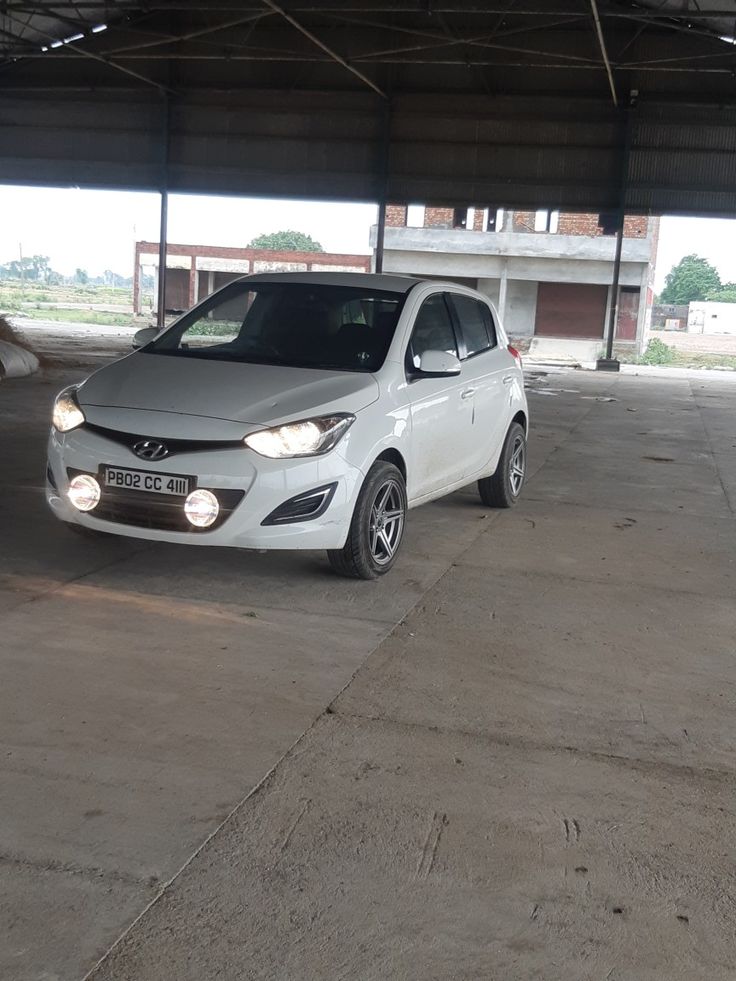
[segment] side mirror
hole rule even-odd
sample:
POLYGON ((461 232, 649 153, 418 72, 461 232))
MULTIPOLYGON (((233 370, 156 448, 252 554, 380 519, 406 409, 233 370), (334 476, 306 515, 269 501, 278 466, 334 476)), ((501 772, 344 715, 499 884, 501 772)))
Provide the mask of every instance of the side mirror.
POLYGON ((419 366, 417 370, 420 375, 429 377, 458 376, 461 372, 461 363, 455 355, 445 352, 437 350, 428 350, 421 355, 419 366))
POLYGON ((155 327, 148 327, 138 330, 134 335, 132 341, 132 348, 137 349, 143 347, 152 341, 156 337, 159 332, 159 329, 155 327))

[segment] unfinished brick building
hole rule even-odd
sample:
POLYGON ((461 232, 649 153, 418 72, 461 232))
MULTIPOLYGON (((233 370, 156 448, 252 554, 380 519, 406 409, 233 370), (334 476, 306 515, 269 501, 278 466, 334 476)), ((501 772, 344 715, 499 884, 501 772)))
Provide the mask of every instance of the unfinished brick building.
MULTIPOLYGON (((470 285, 487 294, 496 305, 510 335, 520 341, 540 337, 591 341, 591 351, 602 341, 610 313, 615 242, 615 221, 611 216, 542 210, 533 212, 491 207, 449 208, 391 204, 387 209, 383 271, 451 279, 470 285)), ((642 336, 653 298, 652 283, 660 219, 628 215, 625 220, 620 282, 619 311, 615 337, 617 345, 635 346, 642 336)))
MULTIPOLYGON (((165 308, 167 314, 181 312, 233 280, 248 273, 317 271, 332 272, 368 272, 370 267, 370 256, 362 255, 285 251, 167 243, 165 308)), ((155 242, 136 241, 134 272, 134 311, 139 314, 155 308, 158 294, 158 280, 159 244, 155 242), (141 285, 141 270, 150 270, 154 277, 154 288, 145 297, 141 285)))

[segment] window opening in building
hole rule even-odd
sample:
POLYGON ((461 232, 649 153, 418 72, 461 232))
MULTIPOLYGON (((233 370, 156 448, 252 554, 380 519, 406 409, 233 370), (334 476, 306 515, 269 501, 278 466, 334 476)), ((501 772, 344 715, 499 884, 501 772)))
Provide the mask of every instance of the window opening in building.
POLYGON ((425 221, 425 205, 408 205, 407 212, 406 223, 407 227, 424 227, 425 221))
POLYGON ((465 229, 467 226, 467 216, 468 208, 455 208, 453 211, 453 229, 465 229))
POLYGON ((535 212, 535 232, 542 232, 557 233, 559 225, 559 210, 552 210, 542 209, 535 212))

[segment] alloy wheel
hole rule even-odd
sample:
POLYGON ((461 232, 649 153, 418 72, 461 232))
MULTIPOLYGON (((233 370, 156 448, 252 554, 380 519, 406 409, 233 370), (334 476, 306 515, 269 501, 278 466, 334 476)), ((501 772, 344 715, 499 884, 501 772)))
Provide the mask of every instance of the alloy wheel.
POLYGON ((525 473, 525 445, 523 437, 519 434, 514 441, 509 464, 509 480, 512 493, 515 497, 519 495, 524 481, 525 473))
POLYGON ((391 561, 399 546, 402 537, 405 515, 402 490, 397 481, 391 478, 378 487, 370 512, 370 553, 377 565, 384 565, 391 561))

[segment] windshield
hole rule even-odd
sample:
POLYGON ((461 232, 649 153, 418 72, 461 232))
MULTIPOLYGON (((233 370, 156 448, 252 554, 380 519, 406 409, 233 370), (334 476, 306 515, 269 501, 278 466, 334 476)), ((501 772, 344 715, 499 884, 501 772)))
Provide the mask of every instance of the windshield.
POLYGON ((381 367, 391 342, 404 295, 370 288, 348 287, 320 284, 241 281, 225 288, 183 317, 169 330, 144 348, 145 352, 183 357, 373 373, 381 367))

